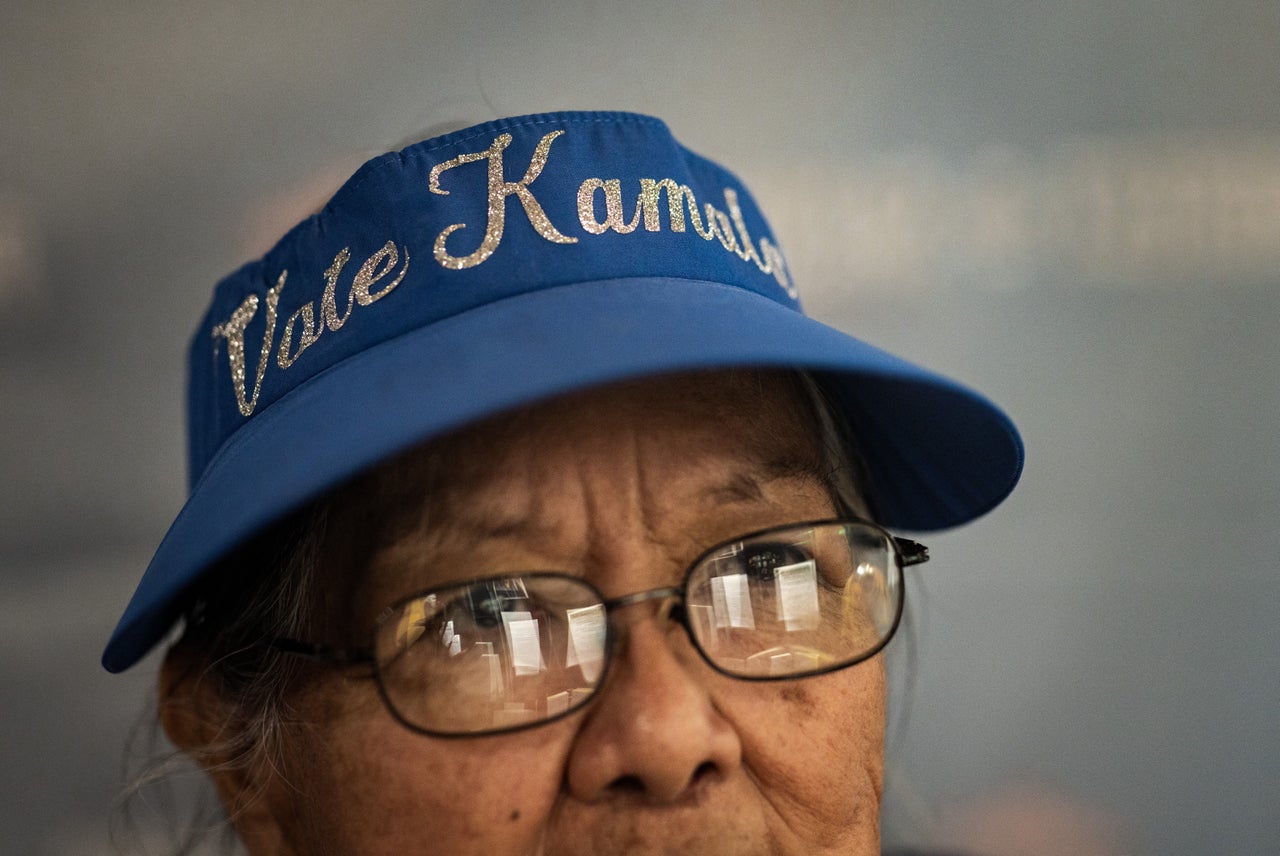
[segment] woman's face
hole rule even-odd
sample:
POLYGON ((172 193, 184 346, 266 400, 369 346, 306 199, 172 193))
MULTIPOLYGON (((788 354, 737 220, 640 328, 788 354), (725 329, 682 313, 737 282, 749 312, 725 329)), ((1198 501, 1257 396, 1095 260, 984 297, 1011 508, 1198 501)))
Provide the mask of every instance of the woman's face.
MULTIPOLYGON (((295 696, 282 738, 283 765, 246 780, 215 776, 251 853, 353 856, 659 853, 666 854, 877 854, 886 683, 880 657, 832 674, 788 682, 748 683, 719 675, 701 660, 680 625, 662 617, 654 603, 641 603, 616 612, 621 639, 604 685, 591 704, 566 718, 521 732, 455 739, 430 738, 407 730, 387 712, 371 679, 322 669, 295 696)), ((741 373, 694 375, 632 383, 561 399, 483 424, 403 457, 369 480, 330 515, 337 527, 361 527, 335 555, 357 553, 358 593, 342 611, 356 629, 343 635, 316 629, 320 642, 363 643, 379 611, 399 598, 430 586, 492 573, 556 569, 588 578, 607 598, 679 583, 690 562, 709 546, 752 530, 834 514, 812 418, 792 388, 776 376, 741 373)))

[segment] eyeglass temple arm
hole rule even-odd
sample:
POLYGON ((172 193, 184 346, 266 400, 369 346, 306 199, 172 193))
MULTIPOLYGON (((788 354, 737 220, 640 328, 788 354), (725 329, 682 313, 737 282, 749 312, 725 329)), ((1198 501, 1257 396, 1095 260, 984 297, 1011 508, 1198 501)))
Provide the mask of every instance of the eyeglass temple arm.
POLYGON ((325 645, 307 643, 297 640, 277 636, 269 642, 268 646, 280 652, 335 664, 341 666, 355 665, 371 663, 374 659, 370 650, 358 648, 337 648, 325 645))
POLYGON ((902 566, 906 567, 921 564, 929 560, 928 548, 921 543, 905 538, 894 536, 893 540, 897 546, 902 560, 902 566))

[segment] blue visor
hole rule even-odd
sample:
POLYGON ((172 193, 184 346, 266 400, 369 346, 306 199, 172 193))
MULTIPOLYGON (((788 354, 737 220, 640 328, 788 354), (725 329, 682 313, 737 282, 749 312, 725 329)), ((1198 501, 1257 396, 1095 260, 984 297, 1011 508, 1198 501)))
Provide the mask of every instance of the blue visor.
POLYGON ((216 560, 265 526, 393 453, 472 421, 556 394, 657 373, 731 367, 775 367, 811 370, 854 430, 880 523, 905 530, 935 530, 964 523, 990 510, 1011 492, 1022 467, 1022 444, 1005 414, 977 393, 804 316, 785 260, 752 196, 733 174, 680 146, 660 120, 631 114, 575 112, 526 116, 489 123, 423 142, 365 163, 320 212, 294 228, 268 254, 222 281, 190 347, 188 392, 190 496, 153 558, 103 654, 104 667, 119 672, 138 660, 174 625, 194 585, 216 560))

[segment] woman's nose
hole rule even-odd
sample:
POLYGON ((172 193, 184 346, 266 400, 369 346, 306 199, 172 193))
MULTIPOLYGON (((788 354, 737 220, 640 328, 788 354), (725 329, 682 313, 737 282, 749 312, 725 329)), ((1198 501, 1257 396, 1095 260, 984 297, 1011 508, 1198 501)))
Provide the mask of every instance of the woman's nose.
POLYGON ((567 770, 570 792, 588 803, 611 799, 637 799, 656 804, 675 802, 728 775, 740 765, 742 748, 737 732, 715 705, 706 683, 712 671, 701 662, 680 625, 669 620, 666 608, 649 609, 642 604, 625 616, 614 614, 620 630, 620 640, 606 682, 591 707, 571 751, 567 770))

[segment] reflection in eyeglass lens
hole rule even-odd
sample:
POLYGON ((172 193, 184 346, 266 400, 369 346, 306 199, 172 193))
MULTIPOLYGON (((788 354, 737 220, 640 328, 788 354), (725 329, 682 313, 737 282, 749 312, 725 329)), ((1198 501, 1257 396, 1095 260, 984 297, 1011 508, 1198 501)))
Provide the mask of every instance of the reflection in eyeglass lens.
POLYGON ((816 671, 859 657, 878 645, 896 618, 896 593, 889 590, 893 554, 886 537, 872 528, 832 526, 771 533, 766 541, 732 543, 708 558, 695 570, 690 581, 687 611, 694 637, 716 665, 731 673, 749 677, 783 676, 816 671))
MULTIPOLYGON (((609 621, 606 606, 591 586, 575 576, 537 573, 490 579, 446 588, 404 602, 392 619, 382 623, 377 640, 378 677, 391 707, 402 720, 433 733, 462 733, 499 730, 550 718, 581 705, 593 694, 605 670, 609 621)), ((874 526, 845 522, 782 529, 727 544, 704 557, 690 570, 684 592, 684 614, 693 642, 718 669, 742 677, 781 677, 811 674, 857 661, 875 650, 890 635, 900 607, 894 548, 888 536, 874 526)))
POLYGON ((479 582, 414 599, 401 606, 394 631, 383 632, 378 658, 381 683, 397 714, 408 721, 429 730, 466 732, 504 728, 557 715, 589 697, 603 670, 606 632, 605 610, 591 589, 570 578, 530 575, 479 582))

